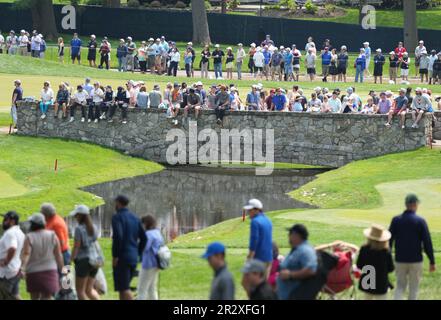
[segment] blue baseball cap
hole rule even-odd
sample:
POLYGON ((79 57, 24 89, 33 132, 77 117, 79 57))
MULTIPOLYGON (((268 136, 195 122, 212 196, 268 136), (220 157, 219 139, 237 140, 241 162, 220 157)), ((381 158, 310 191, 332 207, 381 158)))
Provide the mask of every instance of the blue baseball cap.
POLYGON ((206 251, 200 258, 207 259, 212 256, 218 254, 225 253, 226 248, 225 247, 222 243, 218 242, 214 242, 210 244, 209 244, 206 251))

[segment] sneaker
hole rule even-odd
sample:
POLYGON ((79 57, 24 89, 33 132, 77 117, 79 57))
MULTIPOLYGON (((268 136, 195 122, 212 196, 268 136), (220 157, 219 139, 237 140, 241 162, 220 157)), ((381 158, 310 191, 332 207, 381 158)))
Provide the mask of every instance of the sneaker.
POLYGON ((177 119, 176 119, 173 121, 174 125, 178 125, 178 123, 179 123, 177 119))
POLYGON ((405 129, 405 125, 404 124, 401 128, 403 131, 405 129))
POLYGON ((127 120, 123 120, 122 123, 125 124, 127 123, 127 120))
POLYGON ((99 118, 101 120, 103 120, 105 116, 103 113, 99 118))
POLYGON ((94 123, 98 123, 98 119, 96 119, 95 118, 94 123))
POLYGON ((71 117, 69 121, 70 123, 74 121, 74 117, 71 117))
POLYGON ((91 121, 90 117, 87 122, 90 123, 91 121))
POLYGON ((413 129, 417 129, 420 127, 416 124, 413 124, 412 127, 413 129))
POLYGON ((108 123, 112 123, 113 121, 113 119, 109 119, 108 122, 108 123))
POLYGON ((219 126, 222 122, 220 119, 217 119, 217 123, 219 126))
POLYGON ((392 125, 389 123, 385 123, 386 128, 387 127, 390 127, 392 125))
POLYGON ((46 118, 46 114, 42 114, 41 117, 41 119, 45 119, 46 118))
POLYGON ((81 122, 85 122, 85 118, 83 116, 81 119, 81 122))

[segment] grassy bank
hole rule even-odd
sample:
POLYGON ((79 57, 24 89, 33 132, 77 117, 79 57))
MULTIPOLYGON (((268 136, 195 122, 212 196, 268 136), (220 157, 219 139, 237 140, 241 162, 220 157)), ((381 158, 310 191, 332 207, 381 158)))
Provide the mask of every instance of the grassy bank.
POLYGON ((98 183, 155 172, 161 170, 162 166, 143 160, 129 157, 117 152, 90 144, 53 139, 0 135, 0 149, 2 153, 0 160, 0 198, 0 212, 14 209, 25 216, 31 214, 39 209, 40 203, 48 201, 54 203, 60 213, 64 215, 70 211, 76 203, 84 203, 92 207, 102 204, 103 200, 79 189, 79 188, 98 183), (58 162, 58 172, 53 171, 56 158, 58 162))
MULTIPOLYGON (((387 226, 392 216, 401 212, 403 208, 403 200, 406 193, 416 192, 422 199, 420 213, 428 220, 432 233, 435 249, 441 247, 441 170, 439 165, 441 158, 440 150, 432 150, 424 148, 416 151, 391 155, 355 162, 339 169, 322 174, 315 180, 292 193, 296 199, 322 206, 319 210, 286 210, 268 213, 273 222, 274 240, 283 248, 281 252, 285 255, 288 251, 286 228, 295 223, 305 223, 310 231, 311 242, 315 245, 331 242, 338 239, 361 245, 364 241, 362 230, 372 223, 380 223, 387 226)), ((173 249, 187 254, 189 259, 196 259, 196 252, 201 252, 202 248, 212 241, 223 241, 234 254, 228 256, 234 265, 239 260, 244 260, 249 236, 249 218, 244 223, 240 218, 227 221, 200 231, 181 236, 172 243, 173 249)), ((441 281, 437 275, 425 273, 420 298, 431 299, 439 299, 441 281)), ((199 286, 202 293, 205 289, 207 284, 195 275, 192 282, 193 286, 199 286)), ((239 268, 232 267, 235 276, 240 277, 239 268)), ((437 260, 441 256, 437 252, 437 260)))

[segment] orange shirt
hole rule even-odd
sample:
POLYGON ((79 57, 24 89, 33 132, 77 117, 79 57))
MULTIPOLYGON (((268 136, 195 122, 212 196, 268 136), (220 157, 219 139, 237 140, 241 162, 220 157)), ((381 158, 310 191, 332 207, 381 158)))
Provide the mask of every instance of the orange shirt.
POLYGON ((64 219, 57 214, 54 215, 54 216, 49 219, 47 219, 46 228, 46 229, 54 231, 56 235, 60 242, 62 252, 69 250, 69 240, 68 229, 64 219))

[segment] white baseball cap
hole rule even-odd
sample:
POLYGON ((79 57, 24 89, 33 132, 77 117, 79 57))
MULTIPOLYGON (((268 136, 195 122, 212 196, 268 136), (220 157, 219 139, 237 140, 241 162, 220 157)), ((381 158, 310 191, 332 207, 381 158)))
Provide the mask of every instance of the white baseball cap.
POLYGON ((68 215, 72 216, 76 216, 77 214, 88 215, 90 214, 90 210, 88 206, 81 204, 80 205, 76 205, 74 210, 68 215))
POLYGON ((259 209, 259 210, 263 209, 263 205, 261 201, 257 199, 250 199, 247 204, 243 207, 244 210, 259 209))

